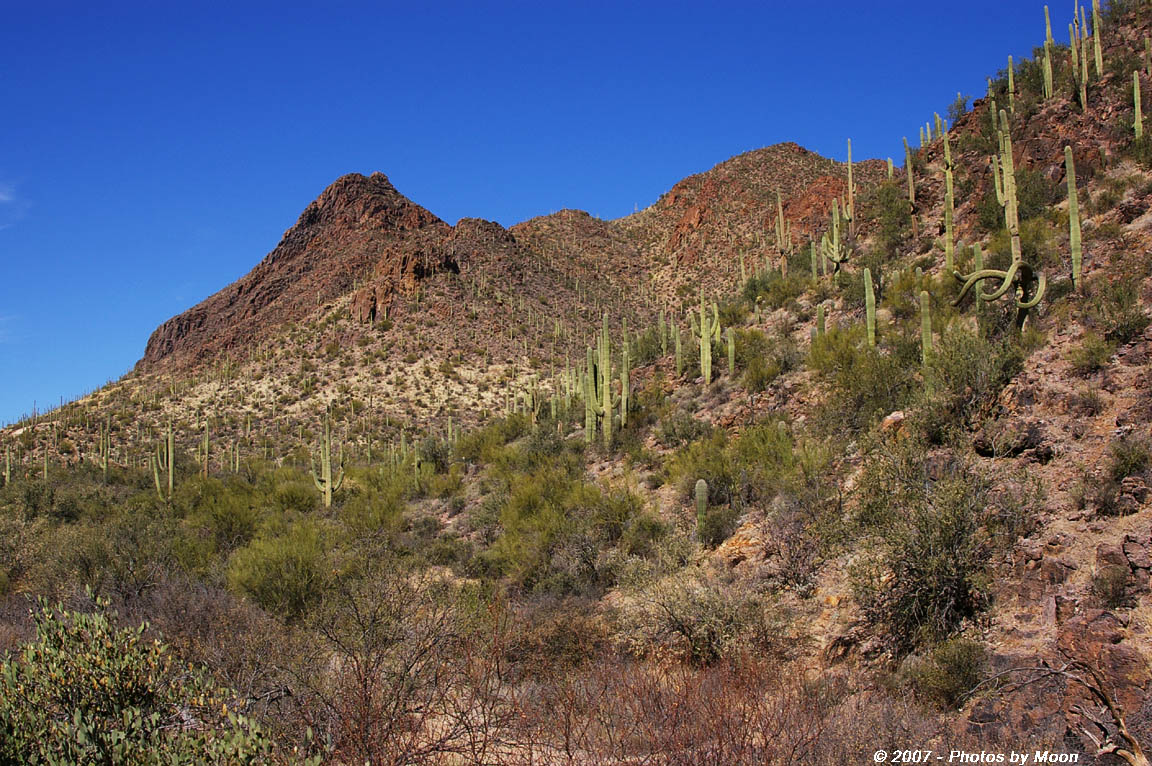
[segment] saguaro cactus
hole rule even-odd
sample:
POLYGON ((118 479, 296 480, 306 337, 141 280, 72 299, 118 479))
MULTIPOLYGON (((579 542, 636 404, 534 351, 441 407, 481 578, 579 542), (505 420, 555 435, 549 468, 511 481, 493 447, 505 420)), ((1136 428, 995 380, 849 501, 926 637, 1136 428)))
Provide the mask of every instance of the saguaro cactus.
POLYGON ((207 478, 209 474, 210 461, 209 423, 207 417, 204 420, 203 434, 201 442, 201 458, 202 462, 201 467, 202 477, 207 478))
POLYGON ((865 266, 863 274, 866 311, 867 339, 870 346, 876 346, 876 311, 874 291, 870 269, 865 266))
POLYGON ((711 317, 709 317, 703 295, 701 290, 700 302, 699 321, 694 323, 694 333, 698 338, 700 346, 700 367, 705 385, 709 385, 711 381, 711 345, 713 340, 720 340, 720 335, 718 311, 713 303, 711 317))
POLYGON ((1045 99, 1050 99, 1053 95, 1053 80, 1052 55, 1054 44, 1051 29, 1050 13, 1047 4, 1044 8, 1046 28, 1046 37, 1044 47, 1043 72, 1043 94, 1045 99))
POLYGON ((932 340, 932 332, 930 308, 930 297, 927 291, 922 290, 919 297, 921 317, 922 364, 926 364, 932 352, 933 345, 932 340))
POLYGON ((728 364, 729 370, 729 376, 733 378, 735 371, 735 341, 733 328, 727 327, 725 334, 727 345, 728 364))
POLYGON ((953 165, 950 147, 950 136, 946 130, 943 135, 943 140, 945 163, 944 171, 945 175, 945 196, 944 213, 945 235, 945 267, 947 271, 953 271, 954 253, 954 202, 953 165))
POLYGON ((1141 98, 1141 89, 1138 69, 1133 74, 1134 124, 1134 137, 1138 139, 1142 138, 1143 132, 1143 120, 1141 98))
POLYGON ((620 413, 620 420, 622 429, 627 425, 627 418, 629 407, 630 383, 630 345, 625 331, 625 339, 622 344, 622 364, 620 377, 621 379, 621 392, 619 397, 620 413))
POLYGON ((675 368, 677 377, 681 376, 683 372, 682 340, 680 328, 677 324, 673 329, 674 336, 675 368))
POLYGON ((914 236, 918 236, 918 226, 916 216, 916 195, 915 188, 913 156, 906 138, 904 138, 905 158, 905 170, 907 179, 908 191, 909 213, 913 223, 914 236))
POLYGON ((325 416, 324 435, 320 447, 320 472, 318 473, 314 455, 311 459, 311 474, 315 485, 322 495, 325 509, 331 506, 333 493, 341 488, 345 477, 343 451, 341 447, 339 454, 339 463, 334 477, 333 470, 330 418, 330 412, 326 410, 325 416))
POLYGON ((702 532, 706 519, 706 515, 708 500, 708 485, 705 479, 702 478, 697 480, 694 490, 695 498, 697 530, 698 537, 702 536, 702 532))
POLYGON ((1022 256, 1020 237, 1013 153, 1010 134, 1009 122, 1005 111, 999 111, 1000 122, 999 136, 1000 150, 999 163, 993 155, 993 176, 997 200, 1004 210, 1006 227, 1010 235, 1012 257, 1013 261, 1019 261, 1022 256))
POLYGON ((1065 146, 1065 161, 1068 192, 1071 262, 1074 289, 1079 291, 1081 286, 1082 254, 1081 229, 1078 205, 1077 189, 1073 155, 1070 146, 1065 146))
POLYGON ((855 230, 855 209, 854 198, 855 186, 853 176, 852 147, 850 138, 847 142, 848 189, 847 194, 846 214, 849 222, 849 234, 854 236, 855 230))
POLYGON ((154 482, 156 490, 160 499, 170 501, 173 495, 174 481, 174 436, 171 421, 169 421, 165 438, 157 445, 156 452, 151 458, 154 482), (167 473, 167 496, 163 492, 160 475, 163 470, 167 473))
MULTIPOLYGON (((612 443, 613 423, 613 410, 619 405, 623 405, 623 397, 613 397, 611 390, 612 381, 610 343, 607 324, 607 313, 603 315, 601 332, 597 341, 597 349, 594 357, 591 347, 587 353, 587 367, 584 377, 584 395, 586 414, 586 441, 590 443, 595 432, 597 420, 600 421, 605 448, 610 448, 612 443)), ((622 380, 626 380, 626 376, 622 376, 622 380)))
POLYGON ((1015 89, 1014 74, 1014 63, 1013 58, 1010 54, 1008 57, 1008 95, 1009 111, 1014 114, 1014 93, 1015 89))
POLYGON ((825 260, 833 262, 833 273, 837 273, 842 265, 848 259, 848 252, 847 243, 841 238, 841 218, 839 201, 834 198, 829 229, 821 237, 821 251, 825 260))
POLYGON ((111 450, 110 435, 110 414, 105 423, 101 428, 99 435, 98 456, 99 464, 101 468, 103 481, 107 484, 108 474, 108 470, 111 450))
POLYGON ((1103 76, 1104 72, 1102 56, 1101 35, 1101 24, 1099 12, 1100 8, 1099 4, 1099 0, 1093 0, 1092 21, 1092 31, 1096 72, 1098 78, 1103 76))

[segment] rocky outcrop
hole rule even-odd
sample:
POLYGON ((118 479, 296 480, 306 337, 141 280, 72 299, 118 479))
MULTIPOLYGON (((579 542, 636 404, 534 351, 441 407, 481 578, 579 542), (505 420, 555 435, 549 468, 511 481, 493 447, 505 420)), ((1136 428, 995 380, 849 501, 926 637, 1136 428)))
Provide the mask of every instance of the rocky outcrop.
POLYGON ((304 210, 296 224, 286 232, 279 244, 247 275, 196 306, 162 324, 151 336, 138 367, 149 368, 164 362, 190 362, 260 340, 272 329, 303 317, 319 306, 351 291, 357 283, 372 275, 373 289, 358 297, 357 304, 364 317, 374 314, 390 294, 412 284, 423 275, 451 266, 447 251, 435 246, 452 231, 450 226, 400 194, 382 173, 366 176, 351 173, 338 179, 304 210))

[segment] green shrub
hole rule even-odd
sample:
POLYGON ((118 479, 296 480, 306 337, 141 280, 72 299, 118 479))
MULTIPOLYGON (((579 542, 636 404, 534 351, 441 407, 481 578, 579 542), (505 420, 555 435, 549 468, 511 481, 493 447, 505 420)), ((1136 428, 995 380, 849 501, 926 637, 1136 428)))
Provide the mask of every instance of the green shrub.
POLYGON ((1090 587, 1092 594, 1104 608, 1111 609, 1123 608, 1131 605, 1131 601, 1128 591, 1128 584, 1131 578, 1131 571, 1127 566, 1117 565, 1111 565, 1103 568, 1092 575, 1090 587))
POLYGON ((946 708, 957 709, 963 704, 967 696, 981 681, 987 661, 987 651, 981 643, 967 638, 953 638, 940 643, 934 647, 927 658, 913 664, 906 674, 909 681, 918 696, 934 702, 946 708))
POLYGON ((784 654, 791 640, 787 613, 773 607, 765 596, 745 583, 726 583, 696 567, 688 567, 664 577, 644 578, 622 590, 622 597, 614 614, 617 640, 624 650, 637 656, 678 657, 695 664, 708 665, 746 650, 773 655, 784 654))
POLYGON ((97 600, 95 613, 79 613, 41 603, 35 614, 36 638, 15 656, 0 663, 0 762, 11 764, 59 763, 174 764, 228 763, 268 763, 273 753, 271 742, 253 723, 229 710, 238 706, 234 695, 214 685, 203 673, 180 662, 162 642, 145 637, 146 626, 115 628, 115 614, 107 612, 108 601, 97 600))
POLYGON ((683 410, 678 410, 666 417, 661 419, 658 434, 661 443, 670 448, 675 448, 700 438, 709 433, 711 426, 693 417, 690 413, 683 410))
POLYGON ((1149 324, 1149 319, 1140 303, 1138 293, 1138 284, 1130 279, 1117 280, 1107 279, 1092 282, 1090 290, 1091 302, 1089 310, 1091 316, 1103 332, 1104 338, 1115 344, 1123 345, 1130 342, 1140 336, 1149 324))
POLYGON ((934 442, 940 442, 948 429, 964 425, 970 415, 993 402, 1006 384, 1022 369, 1024 353, 1014 338, 991 342, 962 323, 954 323, 945 328, 939 337, 925 369, 925 400, 922 425, 934 442))
POLYGON ((270 534, 259 537, 246 547, 236 550, 229 561, 228 580, 232 588, 247 595, 263 607, 292 619, 300 617, 322 594, 327 570, 325 543, 318 523, 310 519, 293 523, 283 534, 270 534))
POLYGON ((1067 357, 1072 367, 1073 372, 1082 376, 1086 376, 1105 368, 1115 350, 1114 344, 1096 333, 1089 331, 1084 334, 1081 344, 1068 351, 1067 357))
POLYGON ((1143 473, 1147 470, 1152 459, 1148 441, 1143 438, 1130 435, 1112 442, 1109 448, 1109 473, 1113 480, 1118 482, 1127 477, 1143 473))
POLYGON ((906 349, 897 349, 897 353, 889 353, 865 343, 863 325, 856 325, 848 329, 832 329, 813 341, 808 361, 828 385, 828 397, 816 414, 817 421, 828 430, 858 433, 883 416, 902 408, 911 401, 914 381, 911 370, 918 366, 906 349))
POLYGON ((861 214, 864 219, 875 221, 877 239, 876 246, 885 260, 895 256, 905 245, 910 237, 912 220, 905 185, 895 181, 885 181, 878 186, 873 193, 865 195, 861 202, 861 214))
POLYGON ((742 295, 749 306, 758 303, 775 309, 793 306, 794 302, 804 292, 810 279, 809 270, 791 271, 787 277, 781 275, 779 271, 773 270, 751 276, 744 285, 742 295))
POLYGON ((939 477, 929 470, 925 445, 907 438, 893 449, 877 450, 870 455, 858 489, 861 520, 877 532, 852 574, 854 590, 865 616, 897 651, 906 651, 921 642, 944 639, 965 621, 986 605, 986 566, 992 551, 981 528, 982 517, 990 505, 987 480, 963 464, 953 465, 939 477))
POLYGON ((739 514, 738 510, 730 506, 720 506, 718 507, 709 507, 706 511, 703 523, 698 531, 700 543, 709 548, 715 548, 729 538, 735 530, 739 514))

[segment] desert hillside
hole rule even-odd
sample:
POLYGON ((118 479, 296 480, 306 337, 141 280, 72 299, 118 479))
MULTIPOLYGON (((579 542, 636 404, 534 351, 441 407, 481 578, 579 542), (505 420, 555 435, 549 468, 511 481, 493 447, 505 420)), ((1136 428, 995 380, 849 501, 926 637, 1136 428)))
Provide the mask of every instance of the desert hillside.
POLYGON ((1152 5, 1138 0, 1078 10, 1068 45, 1039 37, 1035 56, 993 73, 986 94, 927 117, 904 157, 833 162, 790 142, 743 153, 678 183, 649 208, 609 222, 572 209, 505 227, 479 219, 442 222, 377 173, 337 178, 246 276, 156 329, 135 369, 118 382, 0 432, 0 763, 158 762, 396 764, 848 764, 904 749, 1052 753, 1077 762, 1147 764, 1152 734, 1152 143, 1140 99, 1152 98, 1152 5))

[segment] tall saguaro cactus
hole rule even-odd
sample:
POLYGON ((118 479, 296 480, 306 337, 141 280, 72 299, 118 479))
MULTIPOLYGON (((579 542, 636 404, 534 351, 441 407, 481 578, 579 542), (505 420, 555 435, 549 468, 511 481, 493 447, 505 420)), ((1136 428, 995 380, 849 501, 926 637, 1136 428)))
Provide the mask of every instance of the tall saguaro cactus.
POLYGON ((999 110, 1000 126, 998 133, 1000 150, 999 161, 993 156, 993 176, 997 200, 1004 210, 1006 227, 1010 236, 1012 258, 1014 262, 1020 260, 1022 256, 1020 237, 1013 150, 1011 141, 1009 120, 1005 111, 999 110))
POLYGON ((1047 4, 1044 8, 1046 28, 1046 37, 1044 47, 1043 70, 1043 94, 1045 99, 1050 99, 1053 95, 1053 79, 1052 56, 1054 45, 1051 29, 1050 13, 1047 4))
POLYGON ((943 135, 943 140, 945 164, 944 170, 945 176, 945 196, 944 213, 945 235, 945 267, 948 272, 953 271, 954 255, 954 201, 953 164, 950 146, 950 135, 946 130, 943 135))
POLYGON ((165 438, 157 445, 156 452, 151 458, 154 482, 157 493, 161 500, 171 501, 174 487, 174 436, 171 421, 169 421, 165 438), (160 475, 163 470, 167 473, 167 496, 163 492, 160 475))
POLYGON ((1070 146, 1065 146, 1065 159, 1068 194, 1071 261, 1073 286, 1075 290, 1079 291, 1081 287, 1082 254, 1081 230, 1073 153, 1070 146))
POLYGON ((342 447, 339 453, 339 463, 336 468, 335 477, 333 473, 332 448, 331 437, 330 412, 326 410, 325 416, 324 435, 320 447, 320 472, 318 473, 314 455, 311 459, 311 474, 315 485, 322 495, 325 508, 331 507, 333 493, 341 488, 345 477, 342 447))
MULTIPOLYGON (((611 361, 610 342, 607 323, 607 313, 602 318, 602 329, 597 341, 597 347, 595 355, 590 347, 587 353, 587 366, 583 380, 586 430, 585 438, 588 443, 592 441, 596 428, 597 421, 600 421, 605 449, 611 448, 613 429, 613 411, 617 405, 626 408, 627 384, 627 373, 622 373, 623 390, 621 397, 613 397, 611 390, 611 361)), ((627 365, 627 352, 625 352, 625 362, 627 365)))
POLYGON ((709 385, 711 381, 711 341, 720 339, 719 319, 717 307, 713 303, 711 316, 708 314, 702 290, 700 300, 699 321, 694 323, 693 330, 699 341, 700 347, 700 371, 705 385, 709 385))
POLYGON ((870 346, 876 346, 876 313, 875 296, 870 268, 865 267, 863 273, 866 311, 867 338, 870 346))
POLYGON ((930 297, 927 291, 922 290, 919 297, 921 318, 922 363, 926 365, 931 355, 933 348, 931 319, 930 308, 930 297))
POLYGON ((913 155, 906 138, 904 138, 905 160, 905 171, 907 179, 908 192, 909 212, 912 221, 914 236, 918 236, 918 225, 916 217, 916 194, 915 187, 913 155))
POLYGON ((1092 20, 1092 33, 1094 48, 1094 53, 1095 65, 1098 78, 1102 77, 1104 73, 1101 40, 1101 32, 1100 9, 1099 0, 1093 0, 1092 20))
POLYGON ((852 150, 851 140, 847 139, 847 158, 848 182, 846 212, 849 224, 849 235, 855 235, 855 187, 853 173, 852 150))
POLYGON ((110 430, 110 414, 105 423, 101 428, 99 435, 98 456, 99 464, 101 468, 103 481, 107 484, 108 476, 108 472, 111 449, 110 430))
POLYGON ((1015 87, 1014 72, 1014 61, 1012 55, 1008 55, 1008 95, 1009 111, 1014 114, 1015 87))
POLYGON ((1134 120, 1133 125, 1135 138, 1140 139, 1143 135, 1143 121, 1141 97, 1141 89, 1138 70, 1133 70, 1133 77, 1134 120))
POLYGON ((1017 309, 1016 316, 1016 325, 1018 329, 1023 327, 1028 311, 1039 303, 1046 289, 1046 277, 1034 271, 1030 265, 1023 262, 1020 241, 1012 147, 1007 114, 1001 109, 999 138, 1000 144, 1000 159, 992 158, 994 180, 997 199, 1004 209, 1006 225, 1011 237, 1012 262, 1007 270, 977 268, 965 276, 953 270, 953 276, 963 285, 953 305, 959 305, 973 288, 985 280, 999 280, 999 284, 991 292, 985 293, 976 288, 976 299, 990 302, 997 300, 1013 289, 1017 309))
POLYGON ((735 341, 734 332, 732 327, 727 327, 725 333, 727 345, 727 350, 729 373, 730 378, 735 376, 735 341))
POLYGON ((697 480, 694 489, 697 529, 698 538, 702 536, 702 531, 705 524, 709 489, 706 480, 702 478, 697 480))

